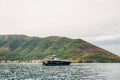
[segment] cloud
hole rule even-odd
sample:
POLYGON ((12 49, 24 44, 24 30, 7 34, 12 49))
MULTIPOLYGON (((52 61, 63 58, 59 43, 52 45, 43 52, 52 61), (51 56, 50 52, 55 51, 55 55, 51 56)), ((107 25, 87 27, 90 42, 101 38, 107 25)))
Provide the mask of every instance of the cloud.
POLYGON ((92 41, 102 41, 111 40, 115 40, 120 38, 120 35, 111 35, 107 36, 102 36, 94 37, 94 40, 92 41))
POLYGON ((107 41, 109 42, 111 40, 115 42, 116 40, 120 39, 119 37, 120 31, 120 0, 0 0, 0 34, 24 34, 32 36, 35 36, 44 37, 52 35, 69 37, 74 38, 81 38, 91 42, 103 42, 107 41))
POLYGON ((6 0, 1 0, 0 5, 1 3, 0 12, 1 10, 0 17, 0 32, 3 33, 9 33, 9 34, 13 33, 20 34, 18 33, 23 33, 29 35, 42 36, 55 35, 71 37, 78 37, 91 35, 95 35, 114 34, 119 33, 120 29, 120 20, 120 11, 119 6, 120 8, 119 1, 119 0, 75 0, 50 0, 52 1, 46 0, 34 0, 36 1, 30 0, 10 0, 12 1, 6 0))

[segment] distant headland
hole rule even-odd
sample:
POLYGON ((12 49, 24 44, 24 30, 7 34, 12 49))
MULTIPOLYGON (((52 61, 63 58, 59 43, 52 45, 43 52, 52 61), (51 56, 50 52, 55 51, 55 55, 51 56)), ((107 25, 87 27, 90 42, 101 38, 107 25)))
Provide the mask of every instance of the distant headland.
POLYGON ((81 39, 73 39, 64 37, 54 36, 50 36, 45 38, 35 37, 31 37, 24 35, 0 35, 0 62, 18 62, 16 63, 23 62, 32 62, 36 61, 40 62, 46 58, 52 55, 56 55, 58 57, 65 59, 67 59, 73 62, 88 63, 96 62, 105 63, 115 63, 120 62, 120 57, 108 51, 94 45, 81 39))

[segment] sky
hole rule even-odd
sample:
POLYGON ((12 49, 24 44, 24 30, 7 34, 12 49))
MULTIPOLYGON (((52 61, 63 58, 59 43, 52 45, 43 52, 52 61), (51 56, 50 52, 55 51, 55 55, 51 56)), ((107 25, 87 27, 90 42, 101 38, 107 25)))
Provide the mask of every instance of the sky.
POLYGON ((30 36, 37 36, 41 37, 54 36, 61 36, 73 38, 78 38, 83 39, 96 45, 112 52, 118 55, 120 55, 120 0, 0 0, 0 33, 1 35, 6 34, 24 34, 30 36))

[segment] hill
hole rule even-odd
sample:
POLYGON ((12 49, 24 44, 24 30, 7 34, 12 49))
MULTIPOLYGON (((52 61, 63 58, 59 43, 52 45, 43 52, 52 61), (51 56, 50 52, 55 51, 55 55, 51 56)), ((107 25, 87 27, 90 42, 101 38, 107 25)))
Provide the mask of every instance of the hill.
POLYGON ((24 35, 0 35, 0 61, 5 60, 10 60, 12 61, 17 60, 21 61, 38 60, 43 59, 48 57, 52 55, 56 55, 56 56, 61 58, 68 59, 74 62, 120 62, 120 57, 110 52, 96 46, 83 40, 79 39, 72 39, 64 37, 52 36, 51 36, 44 38, 35 37, 31 37, 24 35))

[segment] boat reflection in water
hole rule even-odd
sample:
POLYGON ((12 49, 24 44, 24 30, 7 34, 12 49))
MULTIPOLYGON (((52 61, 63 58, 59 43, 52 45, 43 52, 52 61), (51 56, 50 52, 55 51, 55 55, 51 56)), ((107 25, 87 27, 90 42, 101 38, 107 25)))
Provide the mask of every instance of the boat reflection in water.
POLYGON ((48 59, 42 62, 43 65, 46 66, 59 66, 70 65, 72 63, 70 61, 61 59, 60 58, 56 58, 55 55, 51 55, 53 56, 48 59))

